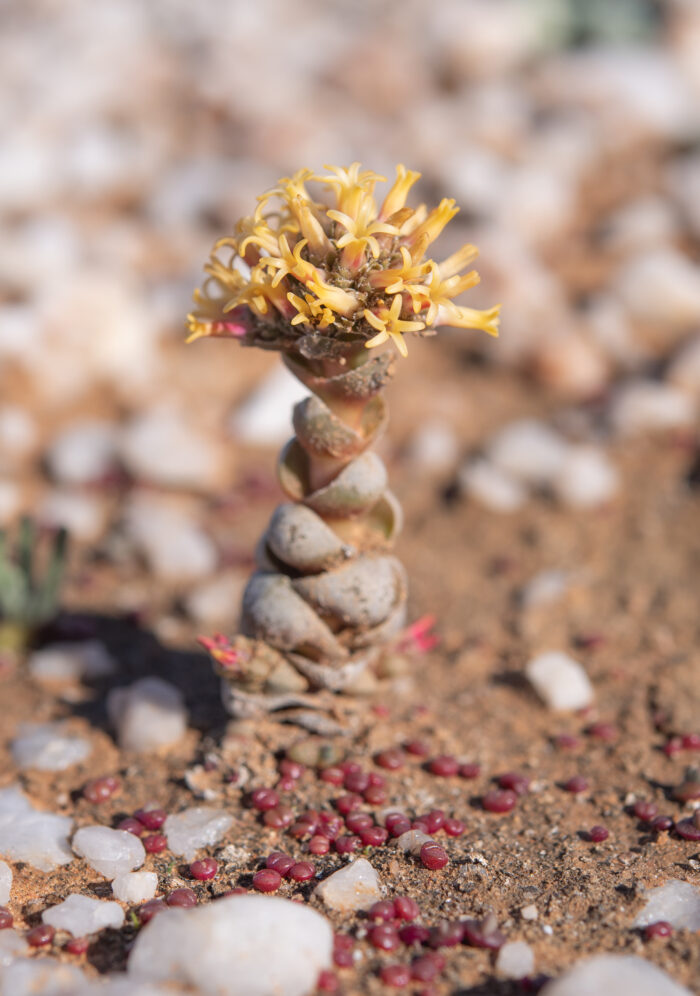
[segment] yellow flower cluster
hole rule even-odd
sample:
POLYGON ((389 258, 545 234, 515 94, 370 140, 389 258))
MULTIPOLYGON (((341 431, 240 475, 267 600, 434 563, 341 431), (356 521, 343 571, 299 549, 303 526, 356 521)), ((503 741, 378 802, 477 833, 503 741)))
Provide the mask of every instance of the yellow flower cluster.
POLYGON ((480 329, 497 336, 499 307, 481 311, 454 304, 455 298, 479 282, 477 271, 462 272, 478 255, 475 246, 467 245, 439 264, 424 254, 458 211, 453 200, 445 199, 429 213, 424 204, 416 208, 406 207, 407 194, 421 175, 398 165, 396 179, 378 209, 374 197, 375 184, 386 179, 353 163, 349 168, 326 167, 330 173, 318 176, 304 168, 260 196, 255 214, 238 222, 234 236, 218 240, 205 267, 207 278, 202 289, 195 292, 196 309, 188 317, 189 341, 206 335, 242 336, 265 327, 273 340, 275 330, 286 329, 281 338, 318 332, 349 342, 360 340, 370 349, 390 339, 404 357, 407 352, 403 334, 443 325, 480 329), (331 206, 311 196, 307 184, 321 182, 336 201, 331 206), (219 256, 223 250, 229 251, 226 263, 219 256))

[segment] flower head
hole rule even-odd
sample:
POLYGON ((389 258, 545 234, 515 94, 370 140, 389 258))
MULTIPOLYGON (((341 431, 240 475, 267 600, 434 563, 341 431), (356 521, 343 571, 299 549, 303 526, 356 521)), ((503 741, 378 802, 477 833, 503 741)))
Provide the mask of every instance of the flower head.
POLYGON ((374 196, 375 185, 385 179, 354 162, 349 168, 331 167, 322 176, 304 168, 261 195, 254 215, 239 222, 234 235, 217 241, 205 269, 208 278, 195 295, 195 310, 188 316, 189 340, 205 336, 233 336, 251 344, 314 355, 339 356, 363 344, 370 349, 390 340, 402 355, 406 355, 405 332, 423 333, 439 325, 481 329, 496 336, 498 329, 498 307, 482 311, 457 305, 454 299, 478 283, 478 273, 467 269, 478 251, 468 244, 440 264, 424 255, 458 210, 453 200, 445 199, 429 213, 424 204, 414 209, 406 205, 407 196, 420 175, 399 164, 396 178, 378 209, 374 196), (313 183, 330 192, 331 204, 308 192, 313 183))

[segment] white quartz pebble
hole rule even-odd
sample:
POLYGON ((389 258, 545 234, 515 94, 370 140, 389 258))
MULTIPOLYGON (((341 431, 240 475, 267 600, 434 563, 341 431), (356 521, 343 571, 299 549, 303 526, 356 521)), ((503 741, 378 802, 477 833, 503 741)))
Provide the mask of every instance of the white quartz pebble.
POLYGON ((72 846, 75 853, 84 858, 91 867, 100 874, 111 880, 120 875, 138 868, 142 865, 145 859, 145 850, 139 838, 127 831, 109 828, 105 826, 95 825, 79 829, 73 837, 72 846))
POLYGON ((536 419, 526 418, 511 422, 504 427, 491 439, 487 451, 487 455, 493 465, 524 483, 534 485, 548 484, 560 470, 568 453, 569 444, 562 436, 543 422, 536 419))
POLYGON ((15 958, 0 975, 0 996, 76 996, 86 991, 81 987, 88 982, 82 971, 73 965, 64 964, 52 957, 38 958, 15 958))
POLYGON ((692 424, 695 417, 696 407, 694 400, 685 392, 671 385, 649 380, 635 380, 627 383, 620 388, 613 399, 610 417, 614 429, 620 436, 630 436, 642 433, 668 430, 685 427, 692 424))
POLYGON ((505 978, 518 980, 533 974, 535 962, 532 948, 523 941, 515 941, 504 944, 499 950, 495 965, 497 972, 505 978))
POLYGON ((656 324, 680 331, 700 322, 700 267, 677 249, 670 247, 657 247, 640 253, 630 259, 623 267, 618 277, 617 292, 632 318, 641 322, 656 324))
POLYGON ((427 843, 433 842, 434 838, 419 830, 412 829, 407 831, 399 836, 396 842, 399 849, 406 852, 410 852, 413 856, 418 857, 423 846, 427 843))
POLYGON ((593 446, 580 445, 571 447, 562 465, 552 481, 552 489, 556 497, 564 504, 574 508, 593 508, 613 499, 619 488, 619 476, 616 469, 603 451, 593 446))
POLYGON ((192 861, 200 848, 213 845, 220 841, 233 822, 231 814, 222 809, 210 807, 194 807, 178 813, 169 815, 164 824, 164 831, 167 837, 170 850, 177 855, 182 855, 188 861, 192 861))
POLYGON ((480 504, 493 511, 501 513, 512 513, 521 508, 527 499, 527 492, 520 482, 507 472, 484 459, 475 459, 464 465, 459 472, 458 481, 461 491, 480 504))
POLYGON ((93 420, 71 424, 55 436, 47 453, 47 465, 54 478, 63 483, 72 485, 90 483, 103 477, 111 468, 115 459, 116 426, 109 422, 93 420))
POLYGON ((314 991, 319 972, 331 966, 333 933, 330 923, 318 912, 303 904, 275 897, 255 896, 231 896, 189 910, 169 909, 155 917, 139 931, 129 958, 128 972, 137 979, 186 983, 203 996, 303 996, 314 991))
POLYGON ((673 359, 666 373, 666 382, 685 392, 695 399, 700 401, 700 334, 697 334, 688 341, 684 343, 673 359))
POLYGON ((416 467, 429 473, 441 473, 451 470, 456 464, 459 452, 459 441, 454 429, 449 422, 442 419, 433 418, 426 421, 420 425, 410 442, 408 450, 408 458, 416 467))
POLYGON ((27 941, 14 928, 7 928, 0 931, 0 993, 2 993, 2 982, 3 974, 2 970, 7 968, 17 957, 26 953, 28 949, 27 941))
POLYGON ((187 724, 187 714, 181 692, 174 685, 157 677, 147 677, 138 680, 128 687, 112 689, 107 698, 107 709, 111 721, 116 728, 120 748, 137 752, 146 752, 177 743, 185 735, 187 724))
POLYGON ((49 871, 57 866, 69 863, 74 859, 67 841, 74 822, 68 817, 36 810, 16 785, 0 790, 0 853, 15 861, 24 861, 42 871, 49 871))
POLYGON ((576 964, 560 977, 546 984, 541 992, 542 996, 602 996, 607 993, 616 996, 692 996, 690 991, 673 980, 668 974, 646 959, 632 955, 602 954, 576 964))
POLYGON ((94 898, 73 892, 62 902, 43 911, 41 920, 56 929, 65 931, 76 937, 83 937, 108 927, 119 929, 123 925, 125 918, 124 912, 118 903, 94 898))
POLYGON ((106 677, 114 673, 116 669, 116 662, 103 644, 95 639, 83 642, 68 642, 48 645, 30 655, 27 666, 31 677, 38 681, 70 681, 87 680, 106 677))
POLYGON ((158 884, 158 878, 156 872, 142 871, 128 872, 119 875, 112 881, 112 890, 116 899, 127 904, 137 904, 147 901, 155 896, 158 884))
POLYGON ((9 901, 11 890, 13 877, 11 869, 7 863, 3 861, 0 861, 0 905, 4 905, 9 901))
POLYGON ((120 446, 120 454, 129 471, 138 479, 147 480, 166 487, 178 487, 200 489, 216 486, 220 482, 222 455, 218 445, 192 425, 181 412, 169 407, 158 407, 139 414, 124 430, 120 446))
POLYGON ((316 887, 315 894, 330 908, 339 911, 365 910, 381 898, 382 892, 379 876, 369 861, 364 858, 357 858, 349 864, 328 876, 316 887))
POLYGON ((663 885, 646 892, 646 905, 636 917, 633 924, 634 927, 643 927, 659 921, 666 921, 677 929, 687 929, 691 931, 700 931, 700 887, 677 879, 671 879, 663 885))
POLYGON ((576 710, 590 705, 594 696, 593 688, 584 669, 579 663, 564 652, 553 651, 544 653, 531 660, 526 667, 526 675, 531 684, 544 703, 554 710, 576 710))
POLYGON ((180 583, 208 577, 215 571, 217 563, 217 553, 215 545, 193 516, 186 510, 158 497, 138 495, 128 507, 125 520, 127 535, 147 561, 149 567, 158 578, 169 583, 180 583))
POLYGON ((229 421, 229 430, 235 438, 242 442, 258 445, 274 445, 284 442, 290 435, 292 430, 290 413, 293 406, 309 395, 309 390, 305 387, 284 367, 275 367, 235 411, 229 421))
POLYGON ((19 733, 11 743, 11 751, 15 762, 21 770, 33 769, 45 771, 62 771, 85 760, 90 754, 92 749, 89 741, 84 738, 68 733, 63 723, 51 723, 45 724, 23 723, 19 729, 19 733))

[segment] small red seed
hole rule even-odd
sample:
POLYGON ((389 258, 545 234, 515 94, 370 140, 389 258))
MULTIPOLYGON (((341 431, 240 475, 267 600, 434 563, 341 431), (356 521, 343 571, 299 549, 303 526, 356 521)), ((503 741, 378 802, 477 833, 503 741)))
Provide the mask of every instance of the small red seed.
POLYGON ((503 789, 510 789, 520 796, 528 793, 530 785, 530 780, 528 776, 517 772, 508 772, 498 776, 498 784, 503 789))
POLYGON ((370 784, 369 775, 366 771, 359 770, 349 772, 345 775, 343 784, 345 789, 352 793, 364 793, 370 784))
POLYGON ((444 830, 447 835, 453 837, 459 837, 465 832, 466 826, 463 821, 451 817, 445 818, 444 830))
POLYGON ((393 826, 397 823, 401 823, 407 820, 408 818, 405 813, 392 810, 386 814, 384 821, 386 828, 391 832, 393 826))
POLYGON ((152 834, 145 836, 142 840, 143 846, 147 853, 155 854, 160 853, 166 849, 168 845, 166 836, 162 834, 152 834))
POLYGON ((146 829, 138 820, 133 817, 126 817, 117 824, 117 829, 123 830, 132 834, 140 837, 146 829))
POLYGON ((408 966, 397 964, 381 966, 380 977, 383 984, 398 988, 402 988, 411 982, 411 971, 408 966))
POLYGON ((700 750, 700 733, 691 733, 681 736, 681 742, 682 748, 685 750, 700 750))
POLYGON ((476 763, 465 763, 459 766, 459 776, 467 780, 473 780, 479 777, 481 773, 481 766, 476 763))
POLYGON ((424 818, 416 818, 411 824, 411 829, 420 831, 421 833, 428 834, 429 832, 428 821, 424 818))
POLYGON ((77 937, 75 938, 70 938, 64 946, 64 949, 67 953, 78 956, 84 955, 87 951, 90 943, 89 938, 85 937, 77 937))
POLYGON ((403 767, 405 760, 405 752, 399 748, 390 748, 376 755, 375 762, 378 766, 388 770, 397 770, 403 767))
POLYGON ((300 840, 315 835, 317 828, 317 824, 299 820, 291 825, 288 829, 288 834, 294 838, 300 840))
POLYGON ((565 733, 562 733, 557 736, 555 740, 556 746, 561 749, 576 749, 580 744, 580 739, 574 735, 565 733))
POLYGON ((296 783, 294 779, 289 776, 282 776, 278 781, 276 787, 279 791, 283 792, 287 792, 292 791, 296 787, 296 783))
POLYGON ((120 780, 114 776, 106 776, 89 781, 83 788, 83 796, 90 802, 94 804, 98 804, 105 801, 118 792, 121 786, 120 780))
POLYGON ((368 934, 369 943, 374 947, 380 950, 389 951, 396 950, 400 944, 399 936, 395 928, 391 924, 385 923, 379 923, 372 927, 368 934))
POLYGON ((368 918, 375 921, 390 921, 394 919, 395 915, 395 905, 393 901, 389 900, 382 900, 374 903, 367 912, 368 918))
POLYGON ((363 846, 369 846, 373 847, 382 846, 388 838, 388 832, 385 828, 378 826, 373 826, 360 830, 359 835, 363 846))
POLYGON ((595 843, 599 843, 608 839, 609 835, 609 831, 602 825, 594 825, 588 832, 589 840, 595 843))
POLYGON ((291 808, 283 804, 272 809, 265 811, 263 815, 263 823, 267 826, 274 829, 282 829, 292 824, 294 820, 294 815, 291 808))
POLYGON ((322 992, 329 993, 333 993, 337 991, 339 985, 339 981, 335 973, 329 970, 324 970, 320 972, 317 981, 317 989, 322 992))
POLYGON ((265 811, 275 808, 279 805, 280 801, 278 794, 275 790, 268 788, 260 788, 253 791, 250 796, 251 805, 256 809, 260 811, 265 811))
POLYGON ((400 928, 399 933, 400 940, 407 946, 415 944, 424 944, 428 939, 430 935, 429 929, 422 925, 411 923, 400 928))
POLYGON ((190 874, 197 880, 202 881, 212 880, 216 875, 218 871, 218 863, 213 857, 208 857, 192 862, 189 867, 190 874))
POLYGON ((342 785, 345 777, 343 770, 339 767, 331 766, 321 770, 319 774, 320 780, 333 785, 342 785))
POLYGON ((672 791, 672 797, 676 800, 683 803, 700 799, 700 779, 688 779, 672 791))
POLYGON ((193 890, 186 887, 173 890, 166 898, 167 905, 172 907, 189 908, 193 907, 197 905, 197 897, 193 890))
POLYGON ((154 808, 155 809, 145 810, 141 809, 136 811, 133 815, 135 819, 139 821, 146 829, 153 831, 159 830, 163 825, 167 817, 167 813, 162 809, 154 808))
POLYGON ((282 876, 285 876, 289 870, 295 863, 293 858, 281 851, 273 851, 266 859, 266 867, 277 872, 282 876))
POLYGON ((371 771, 368 774, 370 787, 379 787, 384 788, 386 785, 386 778, 377 772, 371 771))
POLYGON ((602 740, 606 742, 613 742, 618 738, 619 732, 617 728, 612 723, 606 722, 597 722, 588 728, 587 733, 594 738, 602 740))
POLYGON ((464 934, 464 941, 470 946, 492 950, 498 950, 505 942, 505 937, 497 927, 495 917, 490 916, 481 921, 473 920, 463 921, 462 925, 464 934))
POLYGON ((434 775, 441 777, 449 777, 455 775, 459 772, 460 767, 459 763, 455 757, 451 755, 439 755, 431 760, 428 764, 428 770, 434 775))
POLYGON ((354 835, 344 835, 336 838, 334 842, 335 851, 340 854, 345 854, 352 853, 359 849, 361 842, 361 837, 354 835))
POLYGON ((426 982, 432 981, 441 972, 444 967, 445 962, 443 957, 432 952, 418 957, 412 962, 411 969, 412 978, 417 981, 426 982))
POLYGON ((437 843, 430 841, 422 845, 420 852, 420 859, 423 865, 430 870, 439 870, 445 867, 449 862, 449 857, 446 851, 437 843))
POLYGON ((360 795, 354 793, 350 793, 337 798, 334 803, 337 810, 343 815, 347 815, 360 807, 364 801, 360 795))
POLYGON ((333 962, 337 968, 348 968, 352 967, 354 963, 354 959, 352 950, 341 948, 342 949, 335 948, 333 954, 333 962))
POLYGON ((675 831, 684 839, 692 841, 700 841, 700 828, 693 819, 683 819, 675 823, 675 831))
POLYGON ((577 775, 572 777, 564 783, 563 788, 568 792, 575 794, 579 794, 588 790, 589 786, 589 782, 583 776, 577 775))
POLYGON ((431 810, 428 814, 421 818, 426 823, 427 829, 427 833, 432 834, 437 832, 443 828, 445 823, 445 815, 443 810, 431 810))
POLYGON ((280 887, 282 880, 281 876, 278 871, 271 868, 265 868, 257 872, 253 875, 252 882, 254 888, 261 892, 275 892, 280 887))
POLYGON ((138 916, 139 920, 142 925, 148 923, 153 917, 167 908, 166 904, 162 899, 158 898, 147 901, 138 908, 138 916))
POLYGON ((386 790, 382 787, 378 785, 370 785, 363 794, 366 802, 373 806, 382 805, 386 802, 387 796, 386 790))
POLYGON ((445 920, 432 929, 428 941, 430 947, 436 949, 444 947, 453 947, 461 944, 463 937, 464 929, 462 925, 459 921, 449 921, 445 920))
POLYGON ((310 853, 318 856, 327 854, 330 849, 330 842, 328 838, 322 835, 315 835, 310 840, 308 845, 310 853))
POLYGON ((404 746, 405 750, 412 755, 416 756, 425 757, 430 753, 430 747, 426 741, 419 739, 414 739, 405 743, 404 746))
POLYGON ((5 907, 0 906, 0 930, 7 929, 11 928, 13 924, 13 917, 9 910, 5 907))
POLYGON ((289 777, 295 780, 300 779, 306 769, 303 765, 287 758, 283 758, 279 764, 279 770, 282 775, 289 777))
POLYGON ((661 815, 653 818, 651 825, 652 829, 658 832, 667 831, 673 827, 673 819, 670 817, 665 815, 661 815))
POLYGON ((303 861, 294 863, 285 876, 294 881, 302 882, 312 880, 316 873, 315 866, 310 862, 303 861))
POLYGON ((359 833, 361 829, 366 829, 373 825, 373 819, 369 813, 353 812, 346 817, 345 822, 347 829, 354 833, 359 833))
POLYGON ((417 904, 412 898, 405 896, 399 896, 394 899, 393 905, 396 918, 405 921, 411 921, 417 918, 420 914, 420 910, 417 904))
POLYGON ((633 812, 636 818, 643 822, 651 822, 658 814, 658 808, 654 802, 642 800, 638 800, 633 807, 633 812))
POLYGON ((667 757, 673 757, 682 750, 682 739, 679 737, 671 737, 662 748, 667 757))
POLYGON ((666 938, 672 935, 673 931, 673 927, 669 922, 663 921, 660 921, 647 925, 644 930, 644 936, 646 940, 651 940, 659 938, 666 938))
POLYGON ((390 826, 387 820, 387 828, 391 837, 397 838, 412 828, 411 823, 407 817, 404 817, 400 819, 393 820, 390 826))
POLYGON ((26 942, 33 947, 42 947, 51 944, 55 935, 55 928, 47 924, 43 923, 28 931, 25 937, 26 942))
POLYGON ((517 802, 517 795, 512 789, 495 789, 486 793, 482 798, 482 806, 486 811, 500 814, 510 812, 515 806, 517 802))

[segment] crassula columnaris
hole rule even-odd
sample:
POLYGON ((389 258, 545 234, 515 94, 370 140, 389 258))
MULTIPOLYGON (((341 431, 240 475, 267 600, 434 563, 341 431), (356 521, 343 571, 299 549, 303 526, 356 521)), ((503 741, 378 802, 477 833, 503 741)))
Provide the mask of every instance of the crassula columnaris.
POLYGON ((206 266, 207 280, 195 294, 196 309, 188 316, 190 340, 211 336, 233 338, 242 344, 280 351, 288 368, 312 393, 293 410, 294 438, 282 449, 278 478, 289 501, 277 508, 258 547, 257 568, 245 590, 238 636, 203 640, 223 678, 225 704, 236 717, 300 706, 328 706, 332 693, 356 690, 380 666, 383 655, 400 641, 406 622, 407 579, 402 565, 390 552, 401 523, 400 507, 387 487, 386 468, 371 448, 387 421, 383 389, 394 374, 394 350, 375 350, 388 341, 402 357, 406 355, 405 333, 429 335, 440 325, 479 329, 497 335, 498 308, 480 311, 454 304, 454 299, 478 283, 478 274, 469 268, 478 251, 468 244, 439 264, 425 254, 458 209, 446 198, 434 209, 406 207, 407 194, 420 175, 398 165, 396 178, 378 209, 373 190, 382 177, 355 164, 319 176, 305 168, 260 196, 255 214, 238 222, 234 235, 218 240, 206 266))

